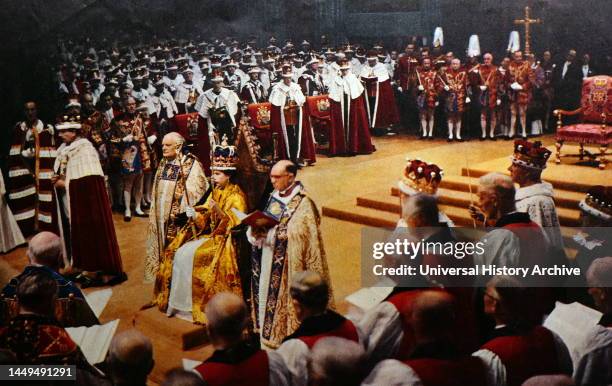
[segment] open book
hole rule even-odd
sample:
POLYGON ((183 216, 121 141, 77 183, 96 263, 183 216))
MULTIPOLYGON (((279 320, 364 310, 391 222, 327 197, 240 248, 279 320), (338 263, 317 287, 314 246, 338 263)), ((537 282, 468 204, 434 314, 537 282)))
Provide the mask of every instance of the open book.
POLYGON ((112 288, 108 288, 104 289, 90 292, 84 295, 87 302, 98 319, 108 303, 112 294, 112 288))
POLYGON ((602 313, 576 302, 567 304, 556 302, 555 308, 547 318, 543 325, 547 328, 556 333, 563 341, 567 347, 575 367, 586 350, 588 342, 588 338, 601 319, 602 313))
POLYGON ((102 325, 96 325, 89 327, 80 327, 66 328, 66 330, 72 339, 80 348, 89 363, 93 365, 102 362, 105 358, 109 348, 112 339, 115 333, 119 323, 119 319, 117 319, 102 325))
POLYGON ((232 211, 241 222, 241 223, 252 227, 256 227, 271 228, 277 225, 279 221, 268 213, 257 210, 249 214, 248 215, 240 211, 235 208, 232 208, 232 211))
POLYGON ((183 369, 189 371, 191 371, 195 369, 195 367, 196 367, 202 363, 202 361, 193 360, 191 359, 183 358, 182 361, 183 369))
POLYGON ((349 316, 353 319, 358 319, 367 311, 379 304, 391 294, 396 285, 394 281, 388 278, 384 278, 375 286, 362 288, 344 298, 350 305, 349 316))

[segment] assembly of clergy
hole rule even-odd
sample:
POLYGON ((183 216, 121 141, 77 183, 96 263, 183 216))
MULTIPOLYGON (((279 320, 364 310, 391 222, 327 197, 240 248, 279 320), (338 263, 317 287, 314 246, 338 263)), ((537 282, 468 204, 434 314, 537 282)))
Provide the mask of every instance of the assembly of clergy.
POLYGON ((476 265, 472 267, 447 267, 442 265, 432 266, 424 264, 418 266, 403 264, 396 267, 386 267, 381 264, 377 264, 372 267, 373 275, 394 277, 401 276, 415 276, 419 275, 430 276, 501 276, 499 275, 527 278, 529 276, 547 276, 551 277, 572 276, 581 276, 581 269, 577 267, 569 267, 565 265, 542 266, 538 265, 531 267, 516 267, 498 266, 494 264, 488 264, 476 265))

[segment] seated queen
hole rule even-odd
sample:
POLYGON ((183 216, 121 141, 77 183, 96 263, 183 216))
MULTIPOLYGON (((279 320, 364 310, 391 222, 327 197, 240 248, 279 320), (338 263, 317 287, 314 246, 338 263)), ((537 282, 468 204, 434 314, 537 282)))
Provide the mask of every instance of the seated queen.
POLYGON ((241 283, 237 263, 237 253, 232 234, 230 230, 241 222, 233 211, 247 212, 246 197, 240 187, 232 181, 235 175, 238 161, 236 150, 233 146, 216 145, 214 149, 211 168, 212 172, 212 189, 209 195, 204 197, 204 204, 187 209, 188 222, 178 233, 176 237, 168 246, 164 252, 156 280, 155 289, 156 297, 155 301, 161 311, 165 312, 170 316, 175 315, 202 324, 206 322, 204 312, 205 305, 218 292, 230 292, 242 296, 241 283))

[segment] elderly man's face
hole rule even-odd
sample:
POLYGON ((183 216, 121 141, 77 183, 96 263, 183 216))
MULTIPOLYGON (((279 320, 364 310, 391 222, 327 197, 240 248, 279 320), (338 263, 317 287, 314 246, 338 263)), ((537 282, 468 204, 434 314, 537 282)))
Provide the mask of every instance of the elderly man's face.
POLYGON ((25 116, 28 121, 35 121, 37 118, 37 110, 36 105, 32 102, 30 102, 25 105, 25 116))
POLYGON ((259 79, 259 73, 257 72, 253 72, 249 74, 250 78, 250 79, 254 81, 259 79))
POLYGON ((137 105, 136 106, 136 101, 132 98, 127 98, 124 105, 125 107, 125 111, 129 114, 135 114, 137 105))
POLYGON ((184 80, 187 82, 191 82, 193 79, 193 73, 191 72, 185 72, 187 73, 183 73, 184 80))
POLYGON ((272 169, 270 175, 270 179, 274 189, 278 191, 282 191, 286 189, 294 183, 295 177, 294 175, 287 172, 285 166, 281 164, 276 164, 272 169))
POLYGON ((430 59, 426 58, 424 58, 422 63, 425 70, 429 70, 431 65, 431 63, 430 59))
POLYGON ((484 57, 484 64, 487 65, 491 65, 493 61, 493 59, 492 55, 488 54, 487 53, 484 57))
POLYGON ((162 153, 165 159, 173 159, 177 156, 178 152, 178 147, 179 147, 175 138, 171 136, 165 136, 162 141, 162 153))
POLYGON ((453 59, 451 62, 451 68, 456 71, 457 70, 459 70, 461 64, 459 60, 457 59, 453 59))
POLYGON ((522 52, 520 51, 516 51, 513 55, 513 59, 516 61, 522 61, 522 52))
POLYGON ((481 187, 479 187, 477 195, 478 195, 478 206, 483 213, 487 218, 494 218, 498 208, 497 196, 493 190, 481 187))

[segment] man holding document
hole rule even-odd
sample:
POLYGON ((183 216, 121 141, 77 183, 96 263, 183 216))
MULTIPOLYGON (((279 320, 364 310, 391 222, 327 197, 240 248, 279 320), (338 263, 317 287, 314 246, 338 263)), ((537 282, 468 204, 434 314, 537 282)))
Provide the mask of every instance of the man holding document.
MULTIPOLYGON (((329 283, 329 273, 320 228, 320 214, 314 202, 308 195, 300 182, 296 181, 297 167, 292 161, 282 160, 275 164, 271 171, 270 178, 274 189, 263 212, 256 212, 241 221, 248 224, 247 237, 252 246, 252 317, 255 328, 260 333, 262 345, 277 348, 284 337, 292 333, 300 325, 292 304, 289 291, 289 281, 295 273, 306 270, 317 272, 329 283)), ((330 289, 329 297, 333 300, 333 294, 330 289)))

